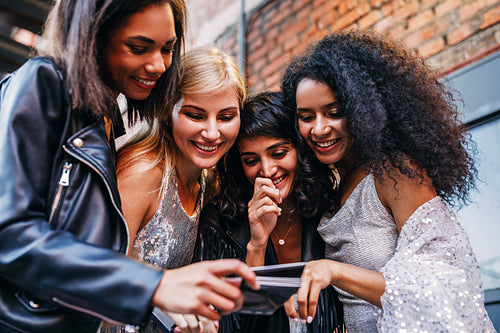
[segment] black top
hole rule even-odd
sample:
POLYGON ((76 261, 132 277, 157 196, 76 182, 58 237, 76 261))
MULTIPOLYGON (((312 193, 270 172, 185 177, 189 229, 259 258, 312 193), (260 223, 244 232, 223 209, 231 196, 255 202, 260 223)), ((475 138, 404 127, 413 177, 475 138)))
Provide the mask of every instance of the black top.
MULTIPOLYGON (((241 222, 228 219, 220 214, 218 206, 215 202, 211 202, 203 210, 200 217, 198 236, 194 254, 193 261, 213 260, 225 258, 236 258, 244 261, 246 256, 246 246, 250 239, 250 229, 248 219, 241 222)), ((252 315, 233 313, 220 319, 219 333, 240 332, 255 332, 264 333, 289 332, 289 320, 282 306, 270 316, 252 315)), ((343 310, 336 291, 333 287, 329 286, 321 292, 318 302, 317 313, 312 323, 307 325, 308 331, 316 333, 342 331, 344 326, 343 317, 343 310)), ((301 261, 308 261, 324 258, 324 243, 317 231, 318 220, 303 221, 302 230, 302 240, 301 261)), ((269 239, 265 256, 265 265, 272 265, 279 263, 272 243, 269 239)))

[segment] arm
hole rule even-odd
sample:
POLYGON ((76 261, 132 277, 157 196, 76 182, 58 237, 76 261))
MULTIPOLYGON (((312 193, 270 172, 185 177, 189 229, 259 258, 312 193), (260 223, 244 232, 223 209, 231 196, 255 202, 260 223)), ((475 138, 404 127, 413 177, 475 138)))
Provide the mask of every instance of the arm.
MULTIPOLYGON (((89 314, 111 322, 127 322, 139 324, 146 319, 152 305, 157 305, 166 310, 191 311, 207 311, 200 300, 206 300, 226 311, 239 302, 241 295, 220 278, 224 274, 235 273, 247 278, 250 285, 255 285, 255 276, 244 264, 227 262, 196 266, 164 275, 162 271, 136 262, 115 251, 81 241, 69 231, 52 229, 48 221, 49 204, 47 199, 51 181, 52 165, 60 145, 66 110, 64 83, 49 61, 37 62, 31 61, 16 74, 1 89, 0 136, 0 159, 2 163, 0 170, 0 269, 0 288, 2 292, 2 302, 7 301, 4 297, 11 297, 10 302, 16 302, 15 292, 21 288, 35 295, 38 300, 89 314), (179 287, 182 282, 175 279, 184 279, 184 285, 196 285, 196 294, 179 287), (209 274, 211 278, 205 283, 200 274, 209 274)), ((78 225, 92 235, 94 219, 89 218, 78 225)), ((92 204, 88 202, 74 202, 79 207, 92 204)), ((99 183, 102 190, 107 194, 107 189, 99 183)), ((96 177, 90 171, 88 177, 96 177)), ((10 314, 3 313, 2 318, 10 314)), ((37 316, 35 311, 30 315, 37 316)))
POLYGON ((247 245, 246 263, 250 266, 263 266, 265 263, 265 253, 269 237, 276 225, 278 217, 281 213, 281 209, 277 205, 282 202, 279 193, 270 179, 257 177, 255 181, 254 188, 254 194, 248 205, 248 215, 251 234, 251 238, 247 245))
MULTIPOLYGON (((304 270, 303 283, 304 287, 299 292, 299 301, 301 305, 299 313, 303 319, 305 315, 314 316, 319 290, 331 284, 359 298, 379 307, 381 306, 380 298, 385 291, 385 279, 382 273, 351 265, 328 260, 323 260, 309 263, 304 270)), ((399 231, 416 209, 436 195, 431 180, 424 176, 423 182, 418 178, 412 179, 400 173, 398 169, 394 169, 390 177, 386 175, 380 178, 375 178, 375 184, 380 201, 394 218, 399 231), (394 179, 398 183, 395 187, 394 179)))

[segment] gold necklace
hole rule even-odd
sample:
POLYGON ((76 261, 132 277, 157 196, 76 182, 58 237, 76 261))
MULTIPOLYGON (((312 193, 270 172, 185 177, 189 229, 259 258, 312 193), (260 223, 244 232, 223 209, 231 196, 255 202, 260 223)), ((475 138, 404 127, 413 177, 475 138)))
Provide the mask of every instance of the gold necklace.
POLYGON ((293 219, 292 222, 288 228, 288 229, 283 237, 279 237, 274 228, 272 234, 274 234, 277 239, 278 239, 278 243, 280 246, 284 246, 286 237, 287 237, 290 232, 296 221, 296 219, 293 219))

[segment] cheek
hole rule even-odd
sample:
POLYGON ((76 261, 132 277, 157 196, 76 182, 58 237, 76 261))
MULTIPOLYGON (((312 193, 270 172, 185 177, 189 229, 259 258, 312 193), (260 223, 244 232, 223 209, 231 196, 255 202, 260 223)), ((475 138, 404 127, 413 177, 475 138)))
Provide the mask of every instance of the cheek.
POLYGON ((172 64, 173 60, 173 55, 169 54, 171 55, 169 55, 165 57, 164 58, 164 65, 166 70, 168 70, 172 64))
POLYGON ((311 126, 301 121, 299 121, 298 123, 299 133, 302 134, 300 135, 306 139, 310 130, 311 126))

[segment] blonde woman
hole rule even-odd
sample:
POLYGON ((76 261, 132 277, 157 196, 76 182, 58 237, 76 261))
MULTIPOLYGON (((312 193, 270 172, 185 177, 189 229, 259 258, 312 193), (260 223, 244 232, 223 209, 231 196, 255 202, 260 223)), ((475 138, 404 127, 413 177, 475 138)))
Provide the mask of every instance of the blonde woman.
MULTIPOLYGON (((234 143, 240 126, 240 111, 245 95, 244 83, 233 59, 222 51, 212 47, 191 49, 184 57, 182 64, 183 74, 181 83, 172 112, 163 119, 156 119, 153 126, 144 125, 138 134, 120 150, 117 169, 118 186, 122 200, 123 211, 129 228, 129 256, 166 269, 171 269, 186 265, 191 262, 197 231, 199 214, 215 185, 209 181, 208 172, 225 154, 234 143)), ((180 328, 199 324, 195 316, 179 316, 175 321, 180 328)))

